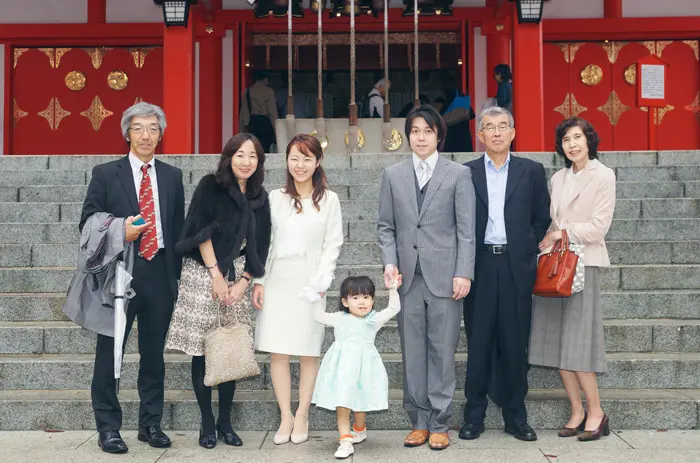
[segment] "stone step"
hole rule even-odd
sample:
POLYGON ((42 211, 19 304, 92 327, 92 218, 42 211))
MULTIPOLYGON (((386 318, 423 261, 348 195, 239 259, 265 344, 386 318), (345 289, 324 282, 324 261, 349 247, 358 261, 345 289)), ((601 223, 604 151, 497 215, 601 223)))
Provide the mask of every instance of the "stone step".
MULTIPOLYGON (((685 241, 696 240, 700 234, 700 219, 650 219, 646 218, 640 219, 624 219, 618 218, 613 220, 611 228, 606 236, 606 240, 615 241, 642 241, 667 240, 671 241, 680 240, 685 241)), ((375 242, 377 238, 376 221, 365 220, 363 221, 350 221, 346 237, 346 241, 364 241, 375 242)))
MULTIPOLYGON (((611 353, 606 355, 608 373, 599 377, 600 388, 658 389, 689 388, 700 388, 700 353, 611 353)), ((89 389, 95 356, 88 354, 53 355, 42 354, 38 355, 0 355, 0 371, 4 372, 0 380, 0 390, 31 390, 89 389)), ((191 363, 189 355, 165 354, 166 362, 165 388, 170 389, 191 389, 191 363)), ((561 380, 557 370, 532 366, 529 373, 529 386, 538 389, 553 389, 561 387, 561 380)), ((272 388, 269 372, 269 355, 258 355, 262 372, 260 376, 239 381, 236 387, 240 390, 259 390, 272 388)), ((388 374, 390 388, 398 389, 402 387, 402 370, 401 353, 383 353, 382 357, 388 374)), ((139 359, 138 354, 125 354, 122 371, 122 388, 136 388, 136 382, 139 359)), ((466 353, 457 353, 454 358, 458 385, 464 384, 466 372, 466 353)), ((298 387, 299 363, 292 360, 292 383, 294 388, 298 387)))
MULTIPOLYGON (((94 429, 95 424, 89 390, 41 391, 22 390, 18 391, 0 391, 0 430, 33 430, 48 429, 69 430, 94 429)), ((600 391, 603 409, 615 419, 614 429, 696 429, 698 425, 698 406, 700 391, 695 389, 673 390, 629 390, 612 389, 600 391)), ((237 391, 233 405, 232 424, 235 430, 275 430, 279 422, 279 411, 273 391, 237 391)), ((547 390, 530 389, 526 401, 529 422, 535 429, 558 429, 568 418, 570 411, 569 402, 563 389, 547 390)), ((189 390, 166 390, 162 425, 165 430, 197 430, 200 426, 200 412, 193 392, 189 390)), ((378 430, 410 429, 410 423, 402 407, 402 390, 389 390, 389 410, 371 414, 371 428, 378 430)), ((138 425, 139 396, 136 390, 122 389, 119 398, 123 411, 123 430, 135 430, 138 425)), ((310 411, 310 431, 316 431, 336 431, 335 413, 313 406, 310 411)), ((462 424, 462 410, 465 402, 463 390, 457 390, 454 397, 451 428, 459 428, 462 424)), ((488 407, 485 426, 490 429, 503 429, 503 423, 498 408, 492 404, 488 407)), ((218 406, 217 395, 214 391, 214 407, 218 406)), ((295 391, 293 397, 295 409, 298 397, 295 391)))
MULTIPOLYGON (((700 218, 700 199, 681 198, 665 199, 647 199, 629 199, 617 200, 614 215, 615 219, 688 218, 700 218)), ((79 222, 83 204, 82 202, 6 202, 0 204, 0 215, 4 223, 55 222, 79 222)), ((342 200, 341 205, 343 221, 372 221, 376 219, 378 207, 378 200, 342 200)))
MULTIPOLYGON (((638 242, 630 241, 612 241, 606 242, 611 262, 615 264, 700 264, 700 241, 642 241, 638 242)), ((73 266, 77 263, 78 250, 76 244, 36 244, 32 245, 0 244, 0 267, 68 267, 73 266)), ((354 242, 347 242, 342 248, 338 263, 342 265, 364 265, 381 264, 381 252, 377 243, 354 242)))
MULTIPOLYGON (((615 219, 606 237, 609 242, 622 241, 654 241, 677 242, 697 240, 700 233, 700 219, 615 219)), ((75 244, 79 241, 78 222, 62 222, 42 223, 0 222, 0 245, 9 244, 38 245, 45 244, 75 244)), ((363 221, 351 221, 346 224, 346 245, 350 242, 366 242, 375 243, 377 239, 375 222, 363 221)))
MULTIPOLYGON (((700 320, 683 320, 649 319, 647 320, 608 320, 604 322, 606 349, 607 353, 626 352, 700 352, 700 320)), ((96 335, 70 322, 59 321, 55 322, 0 322, 0 355, 15 354, 93 354, 95 349, 96 335)), ((378 333, 375 345, 380 353, 401 353, 401 348, 397 322, 393 319, 378 333)), ((126 345, 126 353, 138 353, 137 338, 138 325, 136 322, 126 345)), ((324 353, 334 341, 333 328, 327 328, 323 350, 324 353)), ((466 334, 463 330, 457 352, 467 352, 466 334)))
MULTIPOLYGON (((601 281, 602 289, 606 291, 615 290, 662 290, 673 289, 677 290, 692 289, 700 289, 700 265, 682 264, 670 265, 617 265, 601 269, 601 281)), ((73 274, 73 269, 66 267, 0 267, 0 293, 62 292, 66 290, 73 274)), ((338 290, 343 279, 351 275, 367 275, 376 282, 383 281, 382 267, 378 265, 339 265, 336 270, 331 290, 338 290)))
MULTIPOLYGON (((660 291, 602 291, 602 302, 604 309, 604 318, 612 320, 619 319, 660 319, 665 318, 677 321, 697 319, 700 305, 700 291, 676 290, 660 291)), ((0 293, 0 321, 15 322, 56 321, 67 321, 61 310, 65 300, 65 290, 55 293, 0 293)), ((376 307, 386 307, 389 298, 385 291, 378 289, 375 301, 376 307)), ((340 294, 336 291, 329 291, 327 296, 329 308, 338 303, 340 294)))
MULTIPOLYGON (((55 202, 57 197, 66 202, 83 202, 87 192, 87 185, 66 183, 59 185, 52 184, 62 181, 62 177, 57 175, 50 181, 54 183, 44 183, 28 184, 23 186, 3 186, 0 190, 0 202, 55 202)), ((700 181, 688 181, 686 182, 617 182, 616 189, 618 199, 640 199, 644 198, 655 199, 694 198, 700 197, 700 181)), ((341 199, 366 200, 377 200, 380 188, 378 183, 373 184, 331 185, 331 189, 337 193, 341 199)), ((185 183, 185 199, 190 199, 196 187, 196 183, 185 183)), ((270 190, 281 187, 281 184, 266 184, 266 188, 270 190)), ((4 185, 10 185, 13 183, 0 183, 4 185)))

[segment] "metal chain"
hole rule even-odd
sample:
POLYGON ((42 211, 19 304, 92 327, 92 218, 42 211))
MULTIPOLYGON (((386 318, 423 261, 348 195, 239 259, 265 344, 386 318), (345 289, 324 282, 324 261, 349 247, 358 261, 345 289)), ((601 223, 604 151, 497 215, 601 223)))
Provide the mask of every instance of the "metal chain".
POLYGON ((318 42, 317 46, 318 62, 317 66, 318 68, 318 99, 322 100, 323 97, 322 92, 322 81, 323 61, 322 44, 323 40, 322 29, 322 12, 325 0, 318 0, 318 42))
POLYGON ((355 75, 356 61, 355 38, 355 0, 351 0, 350 30, 350 82, 351 80, 350 104, 355 104, 356 100, 355 93, 355 75))
POLYGON ((288 0, 288 32, 287 36, 288 42, 288 90, 288 96, 292 96, 293 65, 292 32, 292 0, 288 0))
POLYGON ((419 72, 418 74, 419 66, 419 52, 418 29, 418 0, 414 0, 414 64, 414 100, 419 102, 419 72))

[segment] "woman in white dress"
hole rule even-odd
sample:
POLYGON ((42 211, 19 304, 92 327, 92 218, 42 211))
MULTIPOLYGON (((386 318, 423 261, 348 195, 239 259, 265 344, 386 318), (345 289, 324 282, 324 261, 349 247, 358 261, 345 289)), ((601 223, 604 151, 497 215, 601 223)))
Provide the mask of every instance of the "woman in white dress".
POLYGON ((257 321, 255 341, 257 350, 271 353, 271 375, 273 387, 281 411, 281 424, 274 438, 275 445, 289 442, 300 443, 308 440, 308 415, 317 374, 325 328, 314 320, 314 309, 320 304, 325 305, 325 293, 330 286, 343 240, 342 220, 339 199, 336 193, 329 191, 325 174, 320 164, 323 154, 322 147, 316 138, 306 135, 297 135, 289 144, 286 151, 287 179, 285 188, 272 191, 269 195, 272 223, 272 238, 267 260, 265 277, 256 280, 253 292, 253 304, 259 311, 257 321), (291 409, 291 391, 290 356, 298 356, 300 360, 299 404, 295 415, 291 409))

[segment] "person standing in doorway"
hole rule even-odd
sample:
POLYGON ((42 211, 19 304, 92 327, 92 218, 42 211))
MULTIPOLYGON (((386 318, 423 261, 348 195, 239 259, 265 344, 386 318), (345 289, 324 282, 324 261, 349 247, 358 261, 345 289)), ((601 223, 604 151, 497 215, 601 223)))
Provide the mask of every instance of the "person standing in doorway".
MULTIPOLYGON (((138 390, 140 399, 138 439, 158 448, 170 447, 170 439, 161 429, 164 404, 164 384, 165 368, 163 355, 165 340, 177 294, 181 268, 181 258, 173 251, 184 223, 184 197, 183 176, 181 170, 154 158, 156 148, 161 140, 167 124, 163 110, 156 105, 140 102, 127 109, 121 120, 122 135, 130 146, 128 157, 94 167, 78 227, 82 229, 88 219, 96 212, 105 212, 118 217, 126 217, 125 240, 134 243, 138 252, 135 257, 131 287, 135 293, 128 306, 124 346, 134 321, 138 315, 138 342, 140 357, 138 380, 138 390), (146 221, 140 225, 133 224, 139 215, 146 221)), ((126 453, 128 449, 119 432, 122 424, 122 411, 117 397, 114 376, 114 338, 98 334, 91 390, 91 395, 98 433, 98 444, 103 451, 109 453, 126 453)))
POLYGON ((241 104, 240 117, 240 122, 245 132, 249 132, 256 136, 262 145, 265 153, 269 153, 271 145, 276 142, 275 129, 275 122, 278 118, 278 113, 276 100, 274 91, 269 85, 267 72, 263 71, 256 71, 254 74, 255 83, 244 92, 241 104))
POLYGON ((487 391, 499 390, 494 400, 502 409, 506 432, 521 440, 532 441, 537 439, 535 431, 528 425, 525 398, 527 392, 528 350, 532 307, 532 293, 536 276, 538 245, 542 240, 551 222, 549 209, 550 201, 544 167, 540 163, 511 155, 510 146, 515 134, 513 117, 506 109, 491 106, 478 117, 478 137, 487 149, 485 155, 466 164, 472 171, 476 193, 476 235, 477 251, 474 288, 464 303, 464 320, 468 340, 467 379, 465 386, 467 402, 464 409, 464 424, 458 437, 468 440, 478 438, 484 429, 484 420, 488 403, 487 391))

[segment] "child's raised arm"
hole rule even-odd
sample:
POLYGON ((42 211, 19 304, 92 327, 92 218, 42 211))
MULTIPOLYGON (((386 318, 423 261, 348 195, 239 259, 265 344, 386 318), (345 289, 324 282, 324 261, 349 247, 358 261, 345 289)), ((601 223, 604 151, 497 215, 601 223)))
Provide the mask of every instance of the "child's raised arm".
POLYGON ((334 326, 343 314, 339 312, 333 313, 329 313, 325 312, 325 308, 324 304, 317 303, 314 312, 314 317, 317 322, 324 325, 330 326, 334 326))
POLYGON ((389 295, 389 300, 387 308, 376 313, 374 320, 375 322, 375 329, 379 329, 387 322, 392 318, 397 315, 400 311, 401 305, 400 298, 395 284, 390 290, 389 295))

